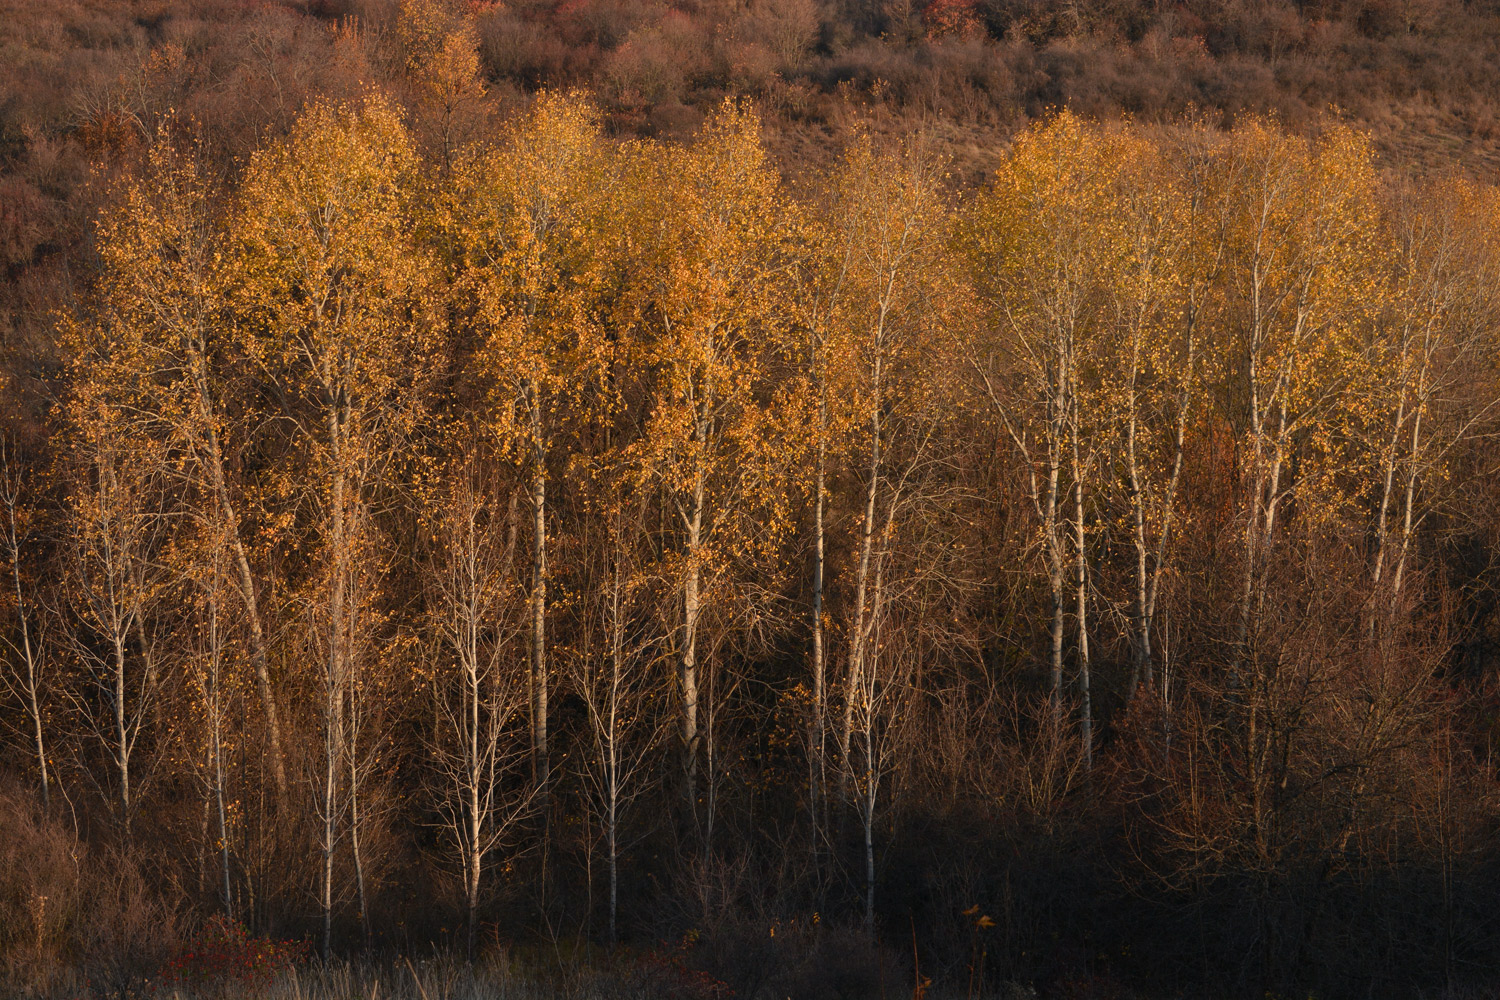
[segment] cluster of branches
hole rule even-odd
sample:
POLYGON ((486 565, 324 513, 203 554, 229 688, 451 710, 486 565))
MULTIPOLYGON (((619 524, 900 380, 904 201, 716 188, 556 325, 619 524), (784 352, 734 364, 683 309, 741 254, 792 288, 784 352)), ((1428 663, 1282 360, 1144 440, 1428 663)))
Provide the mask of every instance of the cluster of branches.
MULTIPOLYGON (((1367 140, 1343 127, 1306 140, 1261 120, 1235 128, 1102 126, 1065 114, 1020 136, 985 190, 960 200, 921 136, 886 143, 857 134, 832 170, 791 192, 765 157, 755 112, 727 102, 690 144, 610 142, 586 97, 545 95, 490 142, 419 148, 394 106, 376 96, 313 105, 230 180, 212 174, 183 129, 165 128, 99 221, 97 280, 61 324, 68 374, 46 460, 7 449, 0 503, 12 626, 5 665, 15 752, 48 809, 74 808, 95 835, 143 851, 141 825, 200 871, 198 904, 261 923, 312 918, 325 955, 347 926, 371 938, 377 900, 417 885, 417 853, 465 916, 469 946, 499 897, 538 884, 540 919, 552 919, 557 843, 604 867, 604 903, 571 904, 611 940, 619 933, 622 867, 682 872, 707 920, 725 858, 795 853, 799 904, 878 926, 888 853, 912 810, 1006 812, 1050 831, 1075 806, 1118 820, 1132 877, 1173 894, 1252 874, 1259 922, 1242 960, 1262 970, 1294 932, 1275 902, 1283 878, 1334 879, 1467 849, 1455 774, 1486 783, 1452 655, 1444 544, 1466 531, 1495 402, 1499 194, 1461 181, 1412 186, 1380 179, 1367 140)), ((1315 908, 1290 950, 1299 962, 1320 922, 1315 908)))

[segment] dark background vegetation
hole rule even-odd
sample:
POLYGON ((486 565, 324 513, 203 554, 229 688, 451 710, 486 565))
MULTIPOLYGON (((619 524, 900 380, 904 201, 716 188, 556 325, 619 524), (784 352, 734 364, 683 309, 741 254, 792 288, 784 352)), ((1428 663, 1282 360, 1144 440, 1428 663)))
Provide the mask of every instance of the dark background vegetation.
MULTIPOLYGON (((1500 596, 1496 574, 1495 451, 1478 443, 1454 475, 1474 488, 1433 549, 1425 658, 1437 683, 1412 782, 1425 782, 1421 796, 1388 789, 1387 800, 1436 810, 1401 827, 1441 839, 1441 848, 1349 847, 1336 794, 1291 812, 1283 850, 1270 870, 1245 863, 1231 850, 1196 870, 1137 833, 1161 788, 1132 741, 1147 741, 1154 720, 1129 708, 1124 676, 1101 682, 1099 715, 1108 725, 1095 780, 1079 780, 1069 743, 1023 703, 932 726, 933 764, 905 775, 883 831, 878 944, 859 929, 856 827, 847 823, 820 873, 797 838, 803 770, 794 715, 777 703, 799 666, 797 639, 762 654, 737 735, 736 793, 725 817, 737 850, 695 863, 668 822, 645 830, 621 876, 625 940, 634 949, 691 939, 684 962, 750 995, 863 997, 902 993, 927 976, 956 993, 975 981, 1034 983, 1050 996, 1259 995, 1268 990, 1392 996, 1493 981, 1500 972, 1500 873, 1492 748, 1500 715, 1500 596), (976 745, 998 749, 981 769, 969 755, 976 745), (944 726, 963 733, 946 748, 944 726)), ((1454 0, 1187 3, 1071 0, 653 3, 642 0, 524 0, 445 7, 448 16, 473 18, 488 93, 452 127, 477 142, 544 88, 587 87, 598 99, 611 136, 688 139, 724 95, 752 95, 763 114, 765 143, 791 184, 832 161, 856 121, 889 136, 923 128, 949 158, 958 190, 981 183, 1021 127, 1063 106, 1094 117, 1228 124, 1246 112, 1272 112, 1291 130, 1313 130, 1332 112, 1368 129, 1389 174, 1456 173, 1491 181, 1500 152, 1500 5, 1454 0)), ((98 267, 90 228, 115 179, 134 170, 166 117, 194 122, 213 170, 234 176, 251 149, 285 134, 311 98, 352 98, 374 84, 410 106, 413 128, 430 153, 444 142, 404 78, 394 40, 395 4, 371 0, 271 3, 200 0, 0 0, 0 419, 35 470, 49 469, 66 380, 56 320, 88 294, 98 267), (337 42, 352 18, 362 27, 354 44, 337 42)), ((54 982, 60 962, 84 968, 92 983, 125 983, 169 960, 215 897, 200 852, 201 799, 191 789, 157 786, 134 851, 114 842, 97 803, 43 812, 32 793, 23 739, 13 742, 0 791, 0 966, 16 987, 54 982)), ((486 915, 484 936, 544 965, 600 940, 589 836, 563 788, 549 818, 532 817, 486 915)), ((436 842, 420 807, 395 803, 373 917, 379 948, 419 951, 457 945, 462 909, 428 858, 436 842)), ((245 853, 246 918, 255 934, 310 938, 316 919, 303 843, 270 823, 245 853)), ((1006 583, 989 596, 995 634, 1036 637, 1040 628, 1007 620, 1038 601, 1023 585, 1006 583)), ((990 665, 1026 696, 1042 689, 1029 667, 992 653, 990 665)), ((245 783, 241 809, 268 810, 263 778, 245 783)), ((354 951, 358 925, 344 912, 340 940, 354 951)), ((562 703, 560 728, 580 725, 577 706, 562 703)), ((40 567, 57 540, 39 532, 40 567)))

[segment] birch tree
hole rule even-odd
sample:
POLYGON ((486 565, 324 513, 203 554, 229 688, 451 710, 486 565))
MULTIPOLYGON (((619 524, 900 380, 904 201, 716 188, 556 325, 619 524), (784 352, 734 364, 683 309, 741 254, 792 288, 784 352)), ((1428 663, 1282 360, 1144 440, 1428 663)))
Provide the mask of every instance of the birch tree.
POLYGON ((1123 473, 1129 529, 1134 551, 1131 608, 1131 690, 1156 688, 1156 667, 1153 641, 1163 580, 1171 561, 1182 512, 1178 501, 1191 422, 1202 408, 1205 389, 1203 363, 1205 327, 1213 321, 1211 298, 1223 264, 1226 211, 1222 188, 1213 184, 1213 138, 1194 125, 1164 148, 1137 141, 1125 147, 1118 196, 1123 217, 1124 254, 1111 300, 1114 370, 1106 376, 1108 408, 1115 427, 1111 435, 1123 473))
POLYGON ((234 693, 232 664, 233 646, 231 639, 232 623, 224 612, 224 599, 227 591, 227 532, 221 531, 202 538, 191 574, 191 604, 194 613, 188 645, 187 669, 196 708, 201 721, 202 760, 201 775, 215 831, 213 841, 218 857, 221 904, 226 918, 236 918, 232 879, 233 851, 231 840, 227 758, 232 745, 229 730, 234 693))
POLYGON ((400 0, 393 32, 404 53, 404 70, 426 112, 421 119, 434 123, 443 167, 450 169, 461 146, 473 134, 486 90, 481 73, 479 39, 471 13, 459 12, 457 5, 436 0, 400 0))
POLYGON ((971 216, 965 240, 978 289, 991 308, 991 328, 973 350, 972 365, 992 413, 1021 458, 1030 502, 1038 523, 1050 605, 1049 667, 1053 697, 1059 713, 1063 699, 1067 603, 1071 599, 1084 760, 1092 754, 1089 523, 1092 484, 1105 433, 1099 367, 1108 299, 1127 240, 1115 193, 1121 168, 1120 137, 1065 113, 1020 138, 971 216))
POLYGON ((1314 143, 1292 137, 1262 122, 1242 124, 1227 143, 1220 166, 1231 201, 1225 258, 1227 339, 1216 359, 1229 402, 1231 424, 1243 438, 1244 530, 1236 642, 1241 661, 1249 657, 1257 599, 1275 551, 1279 518, 1293 495, 1304 518, 1318 517, 1339 501, 1338 475, 1348 460, 1342 444, 1359 395, 1358 381, 1367 377, 1367 359, 1360 347, 1360 330, 1376 297, 1371 241, 1375 231, 1374 172, 1367 140, 1341 129, 1314 143))
POLYGON ((104 271, 100 293, 115 343, 109 357, 101 357, 84 376, 145 422, 144 430, 185 467, 194 517, 222 528, 230 553, 233 584, 244 609, 257 692, 266 727, 271 774, 281 803, 286 804, 287 788, 281 719, 270 669, 269 632, 259 576, 245 528, 247 498, 235 472, 236 456, 253 446, 252 429, 258 416, 254 405, 234 396, 246 379, 238 369, 243 360, 228 295, 223 257, 229 250, 213 187, 192 151, 177 149, 165 133, 151 149, 143 177, 125 187, 119 206, 101 221, 98 243, 104 271))
MULTIPOLYGON (((836 362, 850 353, 841 340, 851 335, 845 315, 850 306, 855 247, 854 235, 838 225, 831 204, 807 205, 807 216, 797 234, 798 247, 789 271, 789 308, 795 319, 785 350, 798 377, 789 395, 800 412, 808 415, 804 449, 814 455, 811 473, 813 572, 808 619, 811 643, 809 673, 811 692, 807 738, 808 771, 807 788, 811 837, 815 854, 821 849, 823 810, 828 767, 826 759, 829 694, 829 641, 826 602, 830 471, 837 472, 852 415, 841 390, 849 380, 840 378, 836 362)), ((822 178, 826 195, 837 190, 837 177, 822 178)))
POLYGON ((524 691, 518 682, 518 640, 524 633, 523 599, 514 568, 517 534, 516 497, 505 504, 493 467, 487 467, 468 446, 452 466, 425 519, 433 540, 428 560, 428 614, 439 643, 432 678, 435 716, 431 749, 441 785, 439 793, 446 828, 453 838, 460 863, 470 954, 474 948, 488 859, 519 813, 517 800, 507 797, 506 779, 517 758, 511 735, 512 720, 524 707, 524 691))
MULTIPOLYGON (((373 97, 360 106, 315 105, 304 112, 288 139, 256 154, 249 166, 232 247, 236 260, 235 303, 250 354, 283 401, 283 418, 294 430, 285 490, 310 512, 308 545, 317 566, 308 597, 309 647, 319 654, 322 728, 318 803, 323 953, 331 949, 335 857, 350 811, 360 807, 352 776, 347 712, 358 665, 369 655, 369 596, 380 581, 371 579, 374 536, 371 515, 393 455, 412 423, 439 329, 425 299, 431 264, 414 239, 416 154, 395 109, 373 97)), ((355 869, 362 871, 356 838, 355 869)))
POLYGON ((102 745, 110 765, 110 776, 97 784, 114 798, 117 827, 126 846, 132 843, 132 822, 148 776, 138 767, 140 743, 158 710, 166 654, 161 613, 168 583, 161 568, 160 549, 166 544, 167 518, 162 506, 160 467, 147 442, 130 439, 115 412, 80 399, 73 406, 79 437, 75 453, 76 485, 70 512, 71 587, 72 608, 80 628, 73 633, 72 647, 103 707, 103 717, 74 692, 86 724, 102 745))
POLYGON ((580 476, 594 485, 589 506, 588 561, 584 585, 580 639, 570 657, 572 688, 583 704, 589 732, 577 765, 601 827, 607 883, 607 935, 611 944, 618 940, 620 854, 634 842, 626 833, 628 813, 650 786, 646 781, 661 731, 657 717, 662 686, 654 675, 650 598, 654 588, 642 560, 645 505, 627 491, 628 480, 617 471, 590 464, 580 476))
POLYGON ((466 262, 462 281, 477 291, 479 324, 486 339, 479 356, 490 385, 490 432, 526 471, 530 512, 530 674, 533 774, 544 800, 549 772, 549 695, 551 680, 547 626, 549 581, 549 481, 569 426, 570 411, 592 377, 601 335, 596 305, 609 241, 599 232, 599 210, 608 197, 608 177, 596 113, 582 98, 543 96, 530 115, 510 129, 502 145, 465 168, 456 186, 455 213, 466 262))
POLYGON ((23 585, 22 555, 26 550, 27 527, 31 508, 24 495, 24 473, 14 440, 0 436, 0 545, 9 567, 9 580, 17 623, 16 639, 6 639, 10 657, 3 679, 5 687, 22 705, 26 720, 24 737, 36 759, 38 785, 44 810, 50 810, 51 782, 44 712, 46 675, 42 635, 36 631, 37 609, 23 585))
POLYGON ((699 764, 704 751, 701 695, 704 626, 735 607, 735 570, 776 545, 786 521, 775 472, 786 454, 775 455, 774 423, 764 408, 763 364, 774 343, 784 258, 778 222, 784 213, 779 183, 760 146, 758 118, 748 110, 727 103, 688 150, 642 150, 635 183, 652 186, 656 222, 633 312, 649 331, 646 352, 654 383, 643 433, 632 446, 632 461, 644 483, 659 489, 669 527, 663 537, 668 573, 675 589, 667 641, 676 665, 682 768, 688 803, 696 810, 699 764))
POLYGON ((1493 395, 1482 381, 1493 376, 1491 337, 1497 314, 1497 247, 1492 227, 1498 208, 1494 194, 1462 181, 1448 181, 1418 191, 1409 186, 1392 191, 1382 227, 1389 233, 1388 281, 1372 349, 1373 391, 1372 416, 1367 434, 1376 464, 1373 543, 1369 569, 1372 605, 1385 604, 1370 622, 1400 603, 1418 531, 1434 511, 1451 452, 1495 417, 1493 395))
POLYGON ((923 454, 929 429, 902 419, 921 409, 922 390, 917 358, 930 358, 931 291, 940 262, 943 206, 936 163, 918 141, 894 152, 878 153, 869 139, 861 138, 847 154, 839 175, 834 215, 839 240, 848 244, 850 289, 844 318, 850 329, 839 345, 846 354, 840 361, 855 429, 854 452, 860 493, 855 547, 842 725, 839 734, 840 755, 847 761, 858 706, 869 694, 867 663, 877 645, 878 625, 885 613, 885 577, 880 571, 893 522, 915 457, 923 454))

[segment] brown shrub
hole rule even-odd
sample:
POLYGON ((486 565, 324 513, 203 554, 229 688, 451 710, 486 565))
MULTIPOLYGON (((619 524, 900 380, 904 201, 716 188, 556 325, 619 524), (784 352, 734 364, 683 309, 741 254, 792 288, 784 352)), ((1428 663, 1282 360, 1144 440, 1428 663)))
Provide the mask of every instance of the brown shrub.
POLYGON ((46 201, 33 186, 21 177, 0 177, 0 265, 24 264, 30 262, 37 248, 44 241, 49 228, 46 223, 46 201))
POLYGON ((45 989, 61 972, 68 950, 68 940, 82 900, 83 847, 56 818, 44 815, 33 796, 8 784, 0 788, 0 983, 12 991, 45 989))

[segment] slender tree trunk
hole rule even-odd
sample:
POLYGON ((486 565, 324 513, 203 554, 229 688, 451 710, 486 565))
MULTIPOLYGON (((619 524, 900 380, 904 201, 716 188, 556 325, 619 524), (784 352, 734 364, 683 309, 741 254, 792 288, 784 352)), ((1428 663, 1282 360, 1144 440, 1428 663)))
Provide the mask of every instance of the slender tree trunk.
POLYGON ((288 791, 279 715, 270 676, 267 642, 253 574, 242 536, 238 514, 230 495, 224 472, 224 461, 217 426, 217 418, 211 402, 210 385, 204 354, 200 348, 195 350, 193 366, 199 413, 207 455, 202 464, 220 508, 234 556, 237 587, 246 610, 252 668, 256 681, 257 693, 266 722, 272 777, 276 787, 279 805, 285 807, 288 791))
POLYGON ((1142 487, 1136 445, 1138 417, 1138 400, 1132 383, 1129 404, 1129 415, 1126 431, 1126 459, 1132 507, 1133 539, 1136 552, 1135 567, 1135 612, 1131 696, 1144 684, 1150 685, 1151 640, 1148 613, 1148 550, 1146 534, 1146 501, 1142 487))
MULTIPOLYGON (((6 507, 7 520, 5 541, 12 568, 12 578, 22 642, 21 650, 26 671, 24 692, 33 733, 33 749, 38 763, 40 790, 44 810, 50 810, 50 782, 43 726, 39 701, 39 669, 36 652, 32 645, 19 567, 20 543, 15 508, 18 499, 11 491, 10 483, 5 483, 6 492, 2 499, 6 507)), ((0 474, 8 474, 9 455, 1 453, 7 467, 0 470, 0 474)))
POLYGON ((713 709, 712 694, 710 689, 709 700, 709 710, 706 714, 706 724, 703 728, 702 743, 704 747, 706 784, 707 785, 702 857, 706 868, 712 857, 712 844, 717 816, 717 795, 719 788, 717 762, 715 755, 716 748, 713 725, 715 717, 713 709))
POLYGON ((339 785, 339 767, 345 752, 343 727, 346 674, 345 645, 346 609, 346 563, 349 558, 346 519, 345 429, 348 423, 337 400, 330 399, 328 416, 332 470, 330 528, 326 542, 331 560, 331 575, 329 595, 325 705, 325 767, 323 797, 323 873, 321 897, 323 923, 322 950, 325 962, 330 957, 332 930, 332 887, 334 856, 336 844, 339 785))
POLYGON ((126 675, 127 663, 124 635, 117 629, 112 638, 112 649, 114 664, 113 693, 117 767, 119 778, 119 797, 121 812, 121 829, 126 846, 131 844, 131 815, 132 807, 130 773, 131 746, 126 709, 126 675))
POLYGON ((1147 578, 1146 503, 1137 451, 1137 437, 1140 418, 1140 400, 1139 383, 1145 308, 1132 327, 1132 355, 1127 393, 1126 460, 1132 518, 1133 539, 1136 552, 1134 614, 1132 648, 1132 672, 1129 696, 1133 698, 1144 681, 1150 659, 1150 629, 1147 618, 1147 578))
MULTIPOLYGON (((1383 579, 1389 542, 1389 513, 1394 493, 1398 449, 1405 421, 1406 391, 1404 385, 1400 395, 1389 442, 1382 460, 1381 478, 1382 488, 1377 510, 1376 549, 1372 563, 1371 576, 1374 587, 1377 591, 1383 579)), ((1374 621, 1373 616, 1370 623, 1373 629, 1374 621)))
POLYGON ((618 942, 617 924, 618 902, 618 865, 617 814, 617 795, 612 783, 608 803, 607 830, 606 834, 608 858, 609 898, 608 931, 609 941, 612 945, 618 942))
POLYGON ((548 693, 546 614, 547 608, 548 565, 546 514, 547 492, 546 454, 543 442, 543 419, 536 386, 530 389, 532 434, 535 450, 531 491, 533 512, 533 584, 531 605, 532 627, 533 780, 538 793, 540 807, 546 811, 549 776, 548 693))
POLYGON ((26 691, 33 729, 34 748, 38 759, 41 795, 44 810, 50 810, 50 785, 43 726, 39 703, 37 671, 34 660, 28 648, 27 655, 28 678, 26 691))
POLYGON ((331 956, 332 916, 332 887, 336 824, 335 809, 337 793, 337 759, 339 755, 341 739, 338 730, 341 725, 341 713, 335 713, 333 706, 333 694, 330 690, 327 695, 327 729, 324 742, 325 768, 322 801, 322 825, 321 836, 322 874, 320 892, 322 923, 321 952, 325 964, 331 956))
POLYGON ((1248 656, 1254 582, 1259 535, 1258 526, 1260 515, 1260 499, 1263 489, 1260 475, 1256 474, 1252 483, 1251 509, 1248 513, 1244 542, 1243 567, 1241 576, 1240 597, 1235 646, 1237 663, 1242 663, 1248 656))
MULTIPOLYGON (((699 693, 696 651, 696 631, 700 608, 700 569, 695 555, 689 557, 690 562, 684 590, 685 639, 679 672, 683 701, 682 736, 683 746, 683 765, 690 808, 695 808, 696 792, 697 761, 700 738, 698 728, 699 693)), ((700 515, 695 514, 689 537, 694 539, 693 548, 696 554, 696 538, 701 527, 700 515)))
POLYGON ((477 941, 477 913, 479 906, 479 892, 481 872, 480 859, 477 851, 471 851, 465 867, 465 892, 467 927, 467 954, 470 961, 474 958, 477 941))
MULTIPOLYGON (((1161 520, 1154 561, 1150 569, 1149 586, 1145 595, 1145 609, 1142 625, 1142 645, 1145 654, 1142 666, 1144 682, 1148 688, 1155 684, 1155 670, 1151 636, 1154 629, 1160 584, 1164 572, 1174 519, 1175 497, 1181 477, 1185 448, 1186 432, 1191 388, 1184 388, 1180 396, 1176 423, 1172 469, 1162 502, 1161 520)), ((1191 332, 1189 340, 1186 378, 1191 379, 1194 368, 1195 352, 1191 332)))
POLYGON ((358 744, 360 721, 354 717, 358 710, 359 693, 356 685, 352 685, 349 695, 350 707, 349 742, 347 755, 349 791, 349 827, 351 851, 356 881, 357 902, 363 939, 367 950, 370 944, 369 902, 366 890, 366 882, 362 849, 360 801, 360 778, 358 758, 358 744))
POLYGON ((1278 420, 1276 437, 1272 445, 1273 457, 1270 467, 1267 495, 1264 505, 1264 521, 1263 536, 1261 544, 1263 553, 1271 551, 1281 496, 1282 474, 1285 468, 1285 444, 1288 418, 1284 393, 1278 403, 1278 420))
POLYGON ((1265 316, 1262 300, 1264 279, 1260 245, 1263 234, 1257 234, 1255 256, 1251 268, 1251 319, 1246 365, 1251 431, 1251 493, 1246 527, 1239 613, 1235 645, 1237 662, 1242 662, 1248 658, 1251 619, 1261 514, 1265 488, 1264 450, 1266 441, 1260 379, 1260 353, 1263 341, 1265 316))
POLYGON ((864 764, 864 783, 859 800, 864 836, 866 887, 865 910, 865 923, 869 933, 874 934, 874 903, 876 891, 873 836, 882 765, 877 748, 877 727, 889 684, 882 690, 879 672, 880 667, 881 631, 885 609, 884 588, 886 559, 891 549, 894 521, 897 505, 894 498, 886 509, 882 534, 881 551, 876 555, 868 630, 873 641, 867 642, 866 647, 870 652, 860 691, 864 764))
POLYGON ((1250 493, 1245 531, 1237 630, 1235 644, 1237 662, 1243 662, 1248 656, 1249 639, 1262 507, 1265 488, 1264 448, 1265 442, 1256 352, 1258 348, 1258 337, 1251 345, 1248 369, 1251 433, 1251 462, 1250 493))
POLYGON ((214 555, 212 589, 209 594, 209 672, 204 693, 210 728, 210 754, 213 773, 213 796, 217 822, 224 912, 227 918, 233 919, 230 846, 228 837, 222 738, 223 709, 221 680, 222 641, 219 627, 218 604, 221 582, 221 550, 215 548, 214 555))
POLYGON ((1048 443, 1048 478, 1047 493, 1043 511, 1043 533, 1047 551, 1049 592, 1051 604, 1050 665, 1052 703, 1054 715, 1060 718, 1063 700, 1063 671, 1065 604, 1063 545, 1058 528, 1061 457, 1061 443, 1055 431, 1048 443))
POLYGON ((812 664, 813 702, 809 736, 809 814, 814 856, 818 853, 820 841, 820 804, 822 797, 824 766, 824 723, 826 710, 825 667, 825 641, 823 625, 823 600, 825 561, 825 518, 827 411, 826 390, 821 390, 819 399, 818 442, 814 512, 815 552, 812 611, 812 664))
POLYGON ((236 531, 232 536, 240 579, 239 589, 244 596, 250 642, 251 665, 255 676, 257 692, 266 722, 272 776, 277 792, 279 804, 285 806, 288 793, 280 720, 270 676, 267 645, 247 556, 236 531))
POLYGON ((683 702, 682 707, 681 736, 683 744, 683 766, 689 810, 696 817, 698 753, 700 740, 698 720, 699 696, 697 653, 697 636, 701 605, 700 591, 702 567, 700 551, 706 495, 704 452, 708 444, 708 417, 700 413, 695 434, 698 450, 692 509, 687 521, 686 574, 683 593, 684 635, 679 667, 679 677, 683 702))
MULTIPOLYGON (((468 726, 464 765, 467 782, 466 824, 465 895, 467 909, 468 951, 472 961, 477 935, 477 914, 483 862, 483 809, 481 795, 484 767, 480 740, 482 687, 479 675, 479 623, 471 607, 463 624, 467 654, 464 665, 466 710, 468 726)), ((465 524, 471 534, 465 554, 470 560, 466 578, 472 600, 479 583, 472 561, 474 541, 472 537, 473 515, 471 510, 465 524)))
POLYGON ((1401 541, 1392 575, 1391 598, 1393 605, 1399 599, 1404 583, 1404 578, 1412 539, 1415 501, 1415 492, 1419 471, 1417 458, 1419 454, 1422 414, 1420 408, 1414 416, 1411 444, 1411 451, 1404 490, 1401 541))
POLYGON ((216 719, 214 727, 213 747, 214 763, 215 801, 220 849, 223 899, 226 916, 233 920, 234 912, 231 878, 231 856, 229 838, 227 827, 227 813, 225 799, 225 773, 222 754, 222 743, 219 724, 216 719))
POLYGON ((868 595, 878 494, 882 473, 882 425, 881 421, 883 358, 877 341, 872 371, 872 394, 869 418, 870 432, 870 457, 867 469, 866 495, 860 531, 859 559, 856 572, 855 619, 851 640, 849 673, 840 748, 843 757, 848 758, 853 727, 856 696, 865 679, 868 621, 868 595))
POLYGON ((1088 624, 1088 573, 1086 529, 1084 513, 1084 470, 1080 460, 1076 416, 1072 437, 1072 472, 1074 479, 1074 537, 1076 578, 1075 607, 1077 635, 1082 750, 1086 769, 1092 767, 1093 725, 1091 694, 1091 669, 1088 624))
POLYGON ((876 789, 873 768, 869 763, 873 750, 871 734, 867 730, 866 735, 867 779, 869 786, 864 795, 864 806, 862 810, 865 878, 864 923, 869 932, 873 935, 875 923, 875 903, 876 881, 875 860, 873 844, 873 832, 876 789))
POLYGON ((618 883, 618 816, 621 778, 619 753, 620 699, 624 675, 624 629, 622 599, 622 571, 623 547, 617 530, 615 542, 616 548, 609 595, 610 663, 610 685, 605 738, 606 792, 606 838, 609 886, 608 917, 609 943, 617 943, 618 883))

